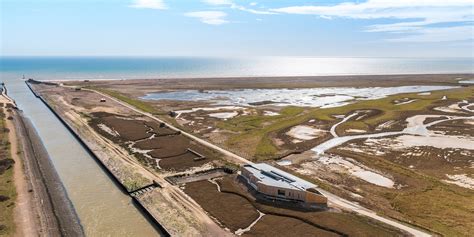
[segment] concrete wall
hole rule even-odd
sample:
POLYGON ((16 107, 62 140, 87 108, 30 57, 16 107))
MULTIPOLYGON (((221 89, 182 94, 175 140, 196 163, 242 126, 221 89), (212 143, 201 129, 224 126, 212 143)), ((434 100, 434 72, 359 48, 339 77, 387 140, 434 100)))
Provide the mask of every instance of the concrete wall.
POLYGON ((298 200, 301 201, 306 202, 306 192, 302 190, 298 190, 282 188, 278 187, 270 186, 265 185, 261 183, 257 183, 260 192, 267 195, 273 196, 284 199, 298 200), (284 195, 279 195, 278 192, 279 190, 284 192, 286 194, 284 195))
POLYGON ((325 196, 318 194, 310 192, 306 192, 306 198, 305 196, 306 202, 310 203, 323 204, 327 204, 327 198, 325 196))

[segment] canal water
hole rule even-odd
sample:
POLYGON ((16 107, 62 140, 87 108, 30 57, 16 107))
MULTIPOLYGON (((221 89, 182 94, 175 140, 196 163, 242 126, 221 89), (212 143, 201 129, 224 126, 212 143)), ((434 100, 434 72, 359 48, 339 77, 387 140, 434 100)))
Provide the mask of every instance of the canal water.
POLYGON ((87 236, 159 236, 159 234, 133 204, 130 197, 123 193, 119 189, 100 167, 53 114, 46 107, 43 103, 30 92, 20 77, 11 77, 9 78, 2 78, 7 86, 9 95, 16 101, 18 106, 32 122, 39 134, 64 185, 83 226, 87 236))

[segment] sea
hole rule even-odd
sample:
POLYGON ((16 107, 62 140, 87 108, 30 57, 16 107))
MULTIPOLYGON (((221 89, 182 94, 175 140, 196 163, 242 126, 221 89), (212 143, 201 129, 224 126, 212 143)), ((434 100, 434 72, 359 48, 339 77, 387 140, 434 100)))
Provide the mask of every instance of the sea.
POLYGON ((310 76, 333 75, 364 75, 409 74, 465 73, 474 73, 474 58, 352 58, 348 57, 338 58, 310 57, 269 57, 247 58, 208 58, 186 57, 0 57, 0 82, 24 77, 44 80, 95 79, 175 78, 184 77, 246 77, 269 76, 310 76))

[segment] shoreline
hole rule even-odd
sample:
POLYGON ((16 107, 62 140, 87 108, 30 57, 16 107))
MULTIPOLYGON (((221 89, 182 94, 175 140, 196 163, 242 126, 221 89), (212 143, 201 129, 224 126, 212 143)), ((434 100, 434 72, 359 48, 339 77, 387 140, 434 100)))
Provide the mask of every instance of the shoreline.
POLYGON ((150 79, 130 79, 108 80, 61 80, 39 81, 49 83, 62 84, 70 86, 89 87, 99 86, 105 89, 114 89, 127 94, 135 92, 142 95, 145 92, 164 91, 181 90, 213 90, 250 89, 315 88, 334 88, 345 87, 356 88, 379 87, 422 86, 422 85, 443 86, 465 86, 458 81, 472 80, 474 74, 424 74, 420 75, 410 74, 408 75, 377 75, 355 76, 331 76, 279 77, 218 77, 196 78, 150 79))
POLYGON ((201 79, 211 79, 209 80, 218 79, 275 79, 298 78, 322 78, 353 77, 383 77, 387 76, 391 77, 402 76, 422 76, 445 75, 449 75, 474 76, 474 71, 472 72, 463 72, 427 73, 407 73, 379 74, 344 74, 322 75, 313 75, 289 76, 267 76, 257 75, 253 76, 249 75, 237 76, 167 76, 141 77, 137 77, 109 78, 105 78, 89 77, 69 79, 38 79, 38 81, 47 82, 80 82, 85 80, 98 81, 113 81, 136 80, 178 80, 201 79))

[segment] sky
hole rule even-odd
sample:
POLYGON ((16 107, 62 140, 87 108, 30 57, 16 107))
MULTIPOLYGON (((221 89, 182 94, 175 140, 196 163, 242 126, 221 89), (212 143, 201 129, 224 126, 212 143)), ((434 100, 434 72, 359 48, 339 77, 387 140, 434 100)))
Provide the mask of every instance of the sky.
POLYGON ((0 0, 1 16, 1 56, 146 56, 241 57, 272 56, 325 57, 474 57, 474 0, 315 0, 311 1, 291 0, 254 0, 250 1, 230 0, 0 0))

